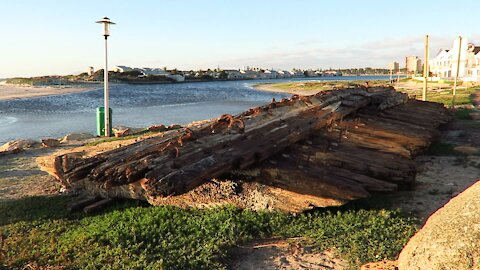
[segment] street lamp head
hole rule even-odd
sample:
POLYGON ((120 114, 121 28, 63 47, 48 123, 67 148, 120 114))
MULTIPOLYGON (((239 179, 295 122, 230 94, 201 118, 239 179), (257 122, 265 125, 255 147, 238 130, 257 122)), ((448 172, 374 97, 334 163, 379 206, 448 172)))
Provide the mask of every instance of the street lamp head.
POLYGON ((104 36, 107 37, 110 35, 110 28, 109 30, 110 25, 115 24, 115 23, 111 21, 108 17, 104 17, 104 18, 98 21, 95 22, 104 25, 104 36))

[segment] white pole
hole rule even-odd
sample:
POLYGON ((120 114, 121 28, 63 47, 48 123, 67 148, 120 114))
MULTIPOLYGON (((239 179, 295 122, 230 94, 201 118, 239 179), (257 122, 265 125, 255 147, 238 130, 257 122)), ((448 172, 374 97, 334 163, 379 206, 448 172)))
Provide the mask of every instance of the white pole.
POLYGON ((109 104, 109 94, 108 73, 108 46, 107 41, 108 37, 109 36, 105 35, 105 59, 104 80, 104 118, 105 124, 104 122, 105 131, 104 133, 106 137, 110 137, 111 136, 110 131, 110 125, 109 104))
POLYGON ((455 108, 456 90, 457 86, 457 81, 459 74, 460 63, 461 53, 461 48, 462 38, 463 37, 459 36, 458 57, 457 60, 457 65, 456 74, 454 80, 453 92, 452 101, 452 108, 455 108))

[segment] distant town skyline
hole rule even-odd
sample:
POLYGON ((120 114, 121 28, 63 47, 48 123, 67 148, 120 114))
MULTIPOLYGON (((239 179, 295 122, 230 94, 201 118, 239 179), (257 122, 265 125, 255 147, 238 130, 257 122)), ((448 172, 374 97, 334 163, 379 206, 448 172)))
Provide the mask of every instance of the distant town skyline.
POLYGON ((460 34, 473 43, 480 43, 480 34, 476 29, 476 11, 480 9, 480 1, 464 0, 453 3, 445 1, 404 1, 397 3, 373 0, 369 1, 272 1, 224 1, 220 0, 202 1, 156 1, 150 0, 131 2, 85 0, 80 2, 74 2, 46 0, 41 2, 29 0, 2 3, 0 55, 0 78, 24 76, 61 75, 85 72, 88 66, 94 66, 96 70, 103 66, 103 42, 100 26, 93 22, 107 15, 117 23, 111 30, 109 59, 112 66, 121 65, 144 67, 163 67, 193 70, 210 68, 237 69, 246 66, 283 69, 350 68, 370 67, 375 68, 387 68, 388 63, 395 61, 405 66, 405 56, 416 55, 423 59, 423 42, 425 33, 430 35, 431 59, 441 48, 448 49, 460 34))

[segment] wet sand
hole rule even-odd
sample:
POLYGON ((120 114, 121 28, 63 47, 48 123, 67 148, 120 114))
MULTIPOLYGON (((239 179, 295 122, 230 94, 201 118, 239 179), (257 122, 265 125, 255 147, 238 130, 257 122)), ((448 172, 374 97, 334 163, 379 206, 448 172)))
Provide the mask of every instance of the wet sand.
POLYGON ((4 84, 0 84, 0 100, 7 100, 27 98, 45 96, 66 94, 75 93, 93 90, 102 87, 99 85, 90 85, 68 86, 50 86, 46 87, 26 86, 20 86, 4 84))

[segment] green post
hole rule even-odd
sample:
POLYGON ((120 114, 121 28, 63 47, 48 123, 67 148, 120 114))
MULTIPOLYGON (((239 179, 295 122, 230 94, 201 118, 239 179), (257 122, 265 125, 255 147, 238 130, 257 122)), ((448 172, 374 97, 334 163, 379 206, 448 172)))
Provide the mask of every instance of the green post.
MULTIPOLYGON (((98 107, 96 110, 96 120, 97 132, 97 136, 104 136, 106 135, 105 128, 105 120, 104 112, 105 114, 104 107, 98 107)), ((109 120, 110 134, 112 134, 112 110, 113 109, 109 108, 109 120)))

